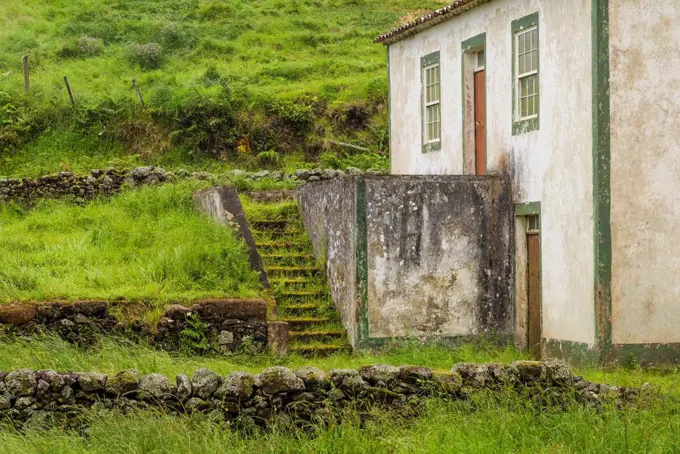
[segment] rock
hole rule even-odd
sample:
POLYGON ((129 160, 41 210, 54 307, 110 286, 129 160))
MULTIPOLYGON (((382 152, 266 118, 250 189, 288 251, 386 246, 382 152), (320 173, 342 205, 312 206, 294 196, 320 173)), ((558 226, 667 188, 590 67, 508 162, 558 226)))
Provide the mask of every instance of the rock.
POLYGON ((308 170, 304 169, 299 169, 295 171, 294 175, 299 179, 304 181, 308 180, 310 176, 310 172, 308 170))
POLYGON ((29 322, 36 316, 37 311, 35 306, 23 304, 12 304, 10 305, 0 305, 0 324, 19 325, 29 322))
POLYGON ((204 368, 196 371, 193 376, 192 381, 193 396, 208 400, 214 393, 220 385, 221 379, 219 375, 204 368))
POLYGON ((231 332, 225 330, 220 332, 220 334, 217 339, 217 343, 221 346, 230 345, 234 343, 234 334, 231 332))
POLYGON ((331 377, 325 372, 318 368, 308 366, 299 368, 294 372, 296 376, 303 380, 308 390, 329 389, 331 385, 331 377))
POLYGON ((7 410, 11 408, 11 401, 9 395, 4 395, 0 394, 0 411, 5 410, 7 410))
POLYGON ((11 372, 6 376, 4 381, 7 389, 6 391, 9 396, 15 398, 35 395, 37 384, 36 374, 31 370, 23 369, 17 371, 11 372))
POLYGON ((142 167, 138 167, 132 170, 130 174, 134 179, 139 180, 143 179, 147 177, 151 174, 155 167, 151 166, 144 166, 142 167))
POLYGON ((93 392, 103 390, 105 390, 108 377, 107 375, 98 373, 90 372, 92 373, 84 373, 79 375, 78 379, 78 383, 82 389, 86 392, 93 392))
POLYGON ((34 404, 36 403, 36 399, 32 397, 19 397, 14 404, 14 408, 19 411, 24 410, 29 408, 34 404))
POLYGON ((191 312, 190 308, 177 304, 172 304, 174 305, 169 305, 166 309, 164 316, 173 320, 184 320, 187 314, 191 312))
POLYGON ((161 374, 153 373, 142 377, 139 386, 138 394, 140 399, 145 400, 157 400, 170 395, 173 390, 172 384, 168 378, 161 374))
POLYGON ((88 324, 90 321, 91 320, 87 317, 81 314, 76 314, 73 321, 77 324, 88 324))
POLYGON ((362 175, 363 173, 361 170, 355 167, 347 167, 345 170, 346 173, 351 176, 362 175))
POLYGON ((361 377, 358 371, 353 369, 334 369, 330 371, 331 379, 336 387, 349 391, 353 393, 357 393, 363 390, 368 386, 364 380, 361 377))
POLYGON ((465 385, 468 386, 479 389, 484 387, 491 383, 491 375, 489 372, 488 365, 484 364, 468 363, 456 363, 450 372, 456 373, 460 375, 465 385))
POLYGON ((299 378, 288 368, 281 366, 276 366, 265 369, 258 377, 257 384, 265 394, 271 395, 288 392, 301 391, 305 389, 304 381, 299 378))
POLYGON ((53 370, 43 370, 36 373, 37 378, 41 379, 49 384, 49 391, 54 392, 60 392, 61 390, 66 384, 65 378, 60 374, 53 370))
POLYGON ((375 169, 370 168, 366 170, 365 174, 367 175, 371 175, 376 176, 374 175, 379 175, 380 173, 379 171, 375 169))
POLYGON ((176 376, 176 390, 175 394, 178 399, 182 402, 184 402, 191 397, 192 391, 191 380, 187 375, 181 374, 176 376))
POLYGON ((214 397, 221 400, 232 400, 243 401, 248 399, 253 395, 255 381, 253 376, 244 372, 233 372, 223 379, 221 384, 215 392, 214 397))
POLYGON ((202 399, 194 397, 190 399, 185 403, 184 407, 187 412, 192 413, 204 411, 210 408, 210 404, 206 401, 202 399))
POLYGON ((266 170, 263 170, 252 174, 252 178, 255 179, 260 179, 267 178, 270 174, 270 172, 266 170))
POLYGON ((515 369, 521 381, 525 383, 532 382, 538 382, 545 379, 545 368, 542 362, 538 361, 528 361, 516 361, 511 363, 510 367, 515 369))
POLYGON ((543 362, 544 365, 546 377, 551 384, 558 386, 566 386, 572 384, 574 380, 573 372, 569 366, 565 362, 555 359, 548 359, 543 362))
POLYGON ((131 370, 122 371, 107 380, 106 387, 106 392, 115 396, 128 395, 135 393, 139 388, 142 376, 136 369, 129 369, 131 370))
POLYGON ((463 383, 463 379, 459 373, 453 372, 448 373, 434 373, 433 377, 439 388, 443 392, 447 394, 457 394, 462 389, 463 383))
POLYGON ((400 371, 399 378, 403 381, 408 384, 419 384, 424 381, 428 381, 432 379, 433 373, 431 369, 426 367, 418 366, 400 366, 400 371))
POLYGON ((312 182, 320 181, 322 179, 318 176, 313 176, 315 175, 311 176, 310 176, 307 181, 312 182))
POLYGON ((75 323, 72 321, 67 319, 63 319, 59 321, 59 325, 63 328, 69 328, 75 326, 75 323))
POLYGON ((375 384, 381 382, 387 385, 392 383, 398 378, 400 371, 398 367, 384 364, 379 364, 375 365, 371 365, 362 367, 359 370, 360 376, 371 384, 375 384))

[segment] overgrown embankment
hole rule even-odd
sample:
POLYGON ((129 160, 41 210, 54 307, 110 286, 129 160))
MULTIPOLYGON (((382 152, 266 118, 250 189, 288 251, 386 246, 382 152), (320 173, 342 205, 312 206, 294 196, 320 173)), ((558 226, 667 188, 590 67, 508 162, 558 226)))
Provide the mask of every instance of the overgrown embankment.
POLYGON ((422 13, 422 8, 437 8, 442 2, 431 0, 326 0, 281 2, 274 0, 215 2, 204 0, 143 0, 73 1, 5 0, 0 6, 0 159, 0 175, 25 175, 67 170, 81 171, 110 164, 133 165, 145 162, 159 165, 228 166, 235 161, 253 167, 285 165, 289 160, 318 161, 325 152, 324 163, 332 167, 347 159, 364 168, 384 164, 387 145, 387 81, 384 48, 371 42, 373 37, 395 24, 400 16, 422 13), (21 56, 29 55, 30 95, 25 95, 21 56), (371 153, 333 146, 331 141, 349 142, 370 149, 371 153), (75 97, 75 107, 71 106, 63 78, 67 75, 75 97), (145 106, 140 105, 131 81, 135 78, 145 106))
POLYGON ((43 301, 88 299, 142 301, 152 306, 170 301, 190 301, 202 298, 233 296, 257 296, 260 288, 256 273, 251 270, 244 246, 231 232, 194 210, 192 191, 205 186, 205 182, 187 181, 172 185, 134 189, 109 198, 96 199, 83 207, 64 200, 47 200, 40 202, 30 210, 18 204, 0 204, 0 304, 15 301, 43 301))

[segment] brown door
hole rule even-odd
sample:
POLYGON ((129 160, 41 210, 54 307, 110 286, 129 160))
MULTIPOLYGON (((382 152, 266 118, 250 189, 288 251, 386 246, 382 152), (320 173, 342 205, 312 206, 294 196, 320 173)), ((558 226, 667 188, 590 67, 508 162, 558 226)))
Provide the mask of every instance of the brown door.
POLYGON ((486 175, 485 136, 485 71, 481 70, 474 74, 474 93, 475 115, 475 165, 476 175, 486 175))
POLYGON ((541 356, 541 285, 540 262, 540 237, 538 231, 532 230, 527 232, 528 278, 528 343, 529 351, 539 360, 541 356))

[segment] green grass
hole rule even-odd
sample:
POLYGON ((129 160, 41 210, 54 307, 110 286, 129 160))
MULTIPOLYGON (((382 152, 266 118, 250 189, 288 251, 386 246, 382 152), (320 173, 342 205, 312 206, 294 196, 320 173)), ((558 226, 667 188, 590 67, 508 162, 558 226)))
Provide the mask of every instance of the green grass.
MULTIPOLYGON (((576 370, 590 379, 619 385, 640 386, 647 381, 663 398, 619 411, 609 406, 597 411, 576 404, 564 409, 538 406, 513 394, 481 394, 468 401, 431 401, 423 414, 416 418, 405 420, 392 413, 376 410, 364 425, 359 422, 359 415, 350 411, 343 423, 329 428, 291 432, 275 427, 271 432, 237 433, 205 416, 169 416, 155 412, 141 412, 129 414, 104 413, 94 417, 85 437, 74 432, 33 430, 21 434, 8 427, 0 428, 0 453, 77 453, 82 452, 115 453, 188 452, 197 453, 227 452, 318 453, 530 453, 656 453, 677 452, 680 447, 677 436, 680 425, 680 390, 677 383, 680 376, 676 370, 652 371, 619 369, 611 370, 576 370)), ((172 355, 107 339, 100 349, 83 351, 52 337, 40 340, 0 343, 0 370, 11 370, 20 367, 113 372, 132 367, 146 373, 159 371, 169 376, 179 373, 190 373, 202 366, 223 374, 236 370, 257 372, 272 364, 282 364, 292 368, 304 365, 314 365, 326 369, 379 363, 424 365, 445 370, 460 361, 511 361, 525 356, 509 348, 501 349, 482 344, 465 346, 457 349, 417 345, 394 348, 373 354, 339 355, 317 359, 292 358, 275 360, 269 357, 212 359, 172 355)))
POLYGON ((161 304, 170 301, 185 301, 205 297, 236 296, 255 296, 259 290, 257 275, 251 271, 244 245, 234 237, 229 229, 216 223, 194 209, 192 195, 203 183, 185 182, 180 184, 126 191, 116 196, 97 200, 82 206, 63 201, 46 201, 29 210, 10 204, 0 205, 0 302, 93 299, 142 301, 161 304))
MULTIPOLYGON (((62 169, 87 170, 110 165, 147 163, 196 169, 225 168, 235 166, 234 156, 224 157, 216 147, 235 148, 237 138, 247 135, 253 147, 238 164, 258 168, 257 153, 273 150, 291 152, 303 147, 306 140, 329 138, 361 144, 375 151, 386 151, 386 107, 387 83, 385 49, 371 40, 396 24, 400 16, 442 6, 441 0, 228 0, 3 0, 0 9, 0 175, 13 176, 53 172, 62 169), (22 55, 31 56, 31 97, 23 96, 22 55), (151 62, 135 53, 138 45, 156 44, 159 58, 151 62), (62 76, 68 75, 79 108, 72 113, 62 76), (130 81, 135 77, 141 89, 148 110, 141 112, 130 81), (348 113, 353 108, 360 113, 360 121, 348 113), (212 134, 215 140, 204 140, 212 134)), ((386 156, 368 153, 355 157, 347 150, 338 150, 341 165, 385 166, 386 156)), ((293 162, 283 155, 283 163, 286 168, 293 162)))

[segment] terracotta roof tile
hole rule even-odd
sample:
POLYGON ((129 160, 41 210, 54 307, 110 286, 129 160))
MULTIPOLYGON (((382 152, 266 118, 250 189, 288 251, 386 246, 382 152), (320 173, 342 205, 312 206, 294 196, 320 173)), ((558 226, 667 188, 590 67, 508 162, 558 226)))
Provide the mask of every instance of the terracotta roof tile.
POLYGON ((429 13, 415 20, 381 35, 374 40, 375 43, 381 43, 388 44, 403 39, 451 18, 480 5, 486 3, 491 0, 457 0, 449 5, 429 13))

